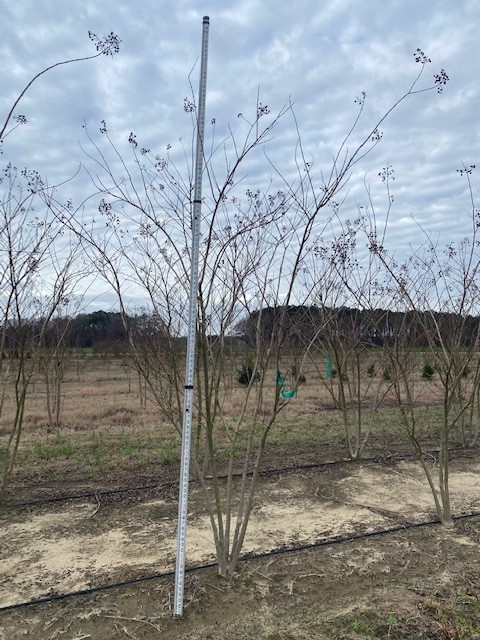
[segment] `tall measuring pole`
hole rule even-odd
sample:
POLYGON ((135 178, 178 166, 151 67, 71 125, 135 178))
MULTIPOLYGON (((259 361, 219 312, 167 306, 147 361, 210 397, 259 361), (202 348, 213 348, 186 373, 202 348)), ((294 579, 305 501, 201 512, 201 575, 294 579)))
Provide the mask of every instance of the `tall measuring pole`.
POLYGON ((193 210, 192 231, 191 264, 186 366, 182 439, 177 539, 177 548, 173 615, 180 618, 183 612, 187 520, 192 414, 193 396, 195 373, 195 357, 196 345, 198 278, 200 227, 204 146, 205 112, 208 50, 209 16, 204 16, 203 21, 199 95, 197 114, 197 131, 195 176, 193 210))

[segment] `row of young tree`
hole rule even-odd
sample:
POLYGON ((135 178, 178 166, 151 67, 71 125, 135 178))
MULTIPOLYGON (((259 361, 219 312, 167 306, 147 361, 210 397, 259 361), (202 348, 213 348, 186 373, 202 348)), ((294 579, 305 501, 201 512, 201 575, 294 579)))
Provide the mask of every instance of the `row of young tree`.
MULTIPOLYGON (((300 385, 307 362, 316 367, 326 352, 337 375, 325 381, 343 415, 347 445, 352 458, 361 457, 383 396, 390 392, 401 410, 402 421, 431 489, 438 516, 446 525, 452 524, 448 480, 448 446, 453 429, 463 429, 465 442, 477 441, 479 402, 479 219, 470 182, 471 168, 461 169, 471 196, 469 237, 442 249, 425 236, 424 244, 400 261, 385 246, 389 228, 378 228, 372 200, 361 210, 353 223, 343 221, 341 208, 335 201, 359 163, 382 142, 381 123, 405 101, 433 91, 440 92, 449 78, 442 69, 430 83, 422 84, 429 58, 418 49, 413 56, 420 69, 409 87, 380 119, 362 133, 358 129, 366 97, 357 98, 358 115, 327 170, 306 157, 291 103, 274 116, 258 99, 250 119, 240 114, 237 130, 231 129, 205 156, 198 304, 193 469, 203 493, 214 536, 219 573, 226 576, 235 570, 251 515, 265 447, 280 413, 296 399, 284 389, 282 376, 269 385, 266 371, 290 371, 293 389, 300 385), (418 438, 416 376, 419 344, 428 350, 442 387, 441 450, 436 480, 418 438), (232 415, 230 338, 246 318, 249 372, 239 405, 232 415), (265 149, 279 123, 290 116, 298 137, 292 154, 297 175, 280 173, 265 149), (245 188, 249 163, 265 160, 280 189, 245 188), (365 334, 379 347, 377 364, 364 376, 365 334), (226 434, 229 445, 226 480, 218 456, 218 433, 226 434), (291 309, 315 309, 315 313, 291 314, 291 309), (296 361, 290 359, 291 342, 295 343, 296 361)), ((93 185, 88 204, 97 199, 95 216, 88 207, 59 202, 57 192, 34 171, 18 172, 9 164, 2 180, 1 298, 4 342, 8 322, 23 328, 36 313, 42 320, 31 339, 43 346, 54 316, 71 314, 80 280, 94 271, 116 293, 130 363, 143 378, 156 405, 173 429, 181 432, 185 361, 179 343, 187 327, 194 174, 192 150, 182 147, 186 166, 179 166, 172 151, 157 155, 139 144, 133 131, 128 137, 128 158, 116 147, 103 120, 99 136, 89 134, 84 165, 93 185), (162 341, 131 325, 127 297, 132 287, 145 301, 162 341)), ((32 349, 27 340, 18 344, 14 378, 17 413, 4 445, 3 491, 15 464, 30 381, 40 366, 41 349, 32 349)), ((392 207, 390 166, 381 171, 388 214, 392 207)), ((0 365, 3 398, 10 365, 2 342, 0 365)), ((184 103, 196 131, 196 106, 193 98, 184 103)))

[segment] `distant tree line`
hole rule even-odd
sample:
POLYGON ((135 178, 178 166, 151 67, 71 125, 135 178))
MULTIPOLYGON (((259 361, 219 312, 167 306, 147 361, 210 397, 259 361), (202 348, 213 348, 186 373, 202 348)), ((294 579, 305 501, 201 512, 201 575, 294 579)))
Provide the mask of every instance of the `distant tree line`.
MULTIPOLYGON (((59 334, 63 336, 64 346, 73 349, 91 349, 95 352, 111 352, 127 347, 127 336, 121 315, 117 312, 109 312, 101 310, 86 314, 82 313, 73 317, 62 315, 51 318, 44 333, 43 344, 46 349, 57 343, 59 334)), ((15 352, 18 344, 23 336, 19 335, 19 326, 13 322, 8 322, 4 328, 5 338, 4 346, 8 352, 15 352)), ((36 335, 43 319, 35 319, 30 321, 24 321, 21 328, 22 334, 36 335)))
MULTIPOLYGON (((404 333, 404 338, 410 346, 421 348, 429 346, 424 327, 432 324, 431 335, 435 335, 434 325, 441 328, 443 335, 448 336, 450 326, 454 326, 456 314, 437 312, 406 312, 383 310, 363 310, 346 307, 332 308, 313 306, 289 305, 285 314, 283 306, 267 307, 253 312, 236 325, 234 334, 228 340, 232 346, 239 345, 255 348, 259 340, 269 341, 273 338, 280 341, 285 348, 300 348, 308 343, 324 344, 335 338, 339 340, 354 335, 357 343, 365 347, 381 347, 394 340, 400 330, 404 333)), ((118 312, 100 310, 73 316, 58 316, 51 319, 44 334, 44 344, 46 348, 58 342, 58 336, 62 334, 65 347, 72 349, 88 349, 96 353, 120 353, 128 350, 128 336, 124 321, 127 321, 128 329, 145 343, 152 343, 165 337, 167 330, 162 322, 155 315, 147 313, 125 316, 118 312)), ((462 329, 461 345, 472 348, 480 332, 480 317, 467 316, 462 329)), ((12 322, 5 327, 5 349, 13 354, 19 339, 19 328, 12 322)), ((21 331, 35 335, 42 320, 36 320, 22 323, 21 331)), ((185 339, 177 338, 179 344, 183 344, 185 339)), ((213 334, 211 340, 216 340, 213 334)))
MULTIPOLYGON (((253 312, 237 324, 236 333, 248 346, 255 347, 258 340, 270 341, 273 337, 289 347, 301 347, 308 343, 324 343, 334 338, 341 339, 355 333, 358 343, 365 347, 380 347, 392 342, 401 330, 404 334, 404 338, 409 346, 422 348, 429 346, 426 328, 431 327, 430 335, 436 335, 436 327, 441 329, 441 333, 448 339, 451 328, 455 327, 458 319, 455 314, 431 311, 395 311, 379 309, 367 310, 345 307, 332 308, 315 306, 291 305, 285 311, 283 306, 267 307, 253 312)), ((461 344, 466 347, 473 347, 479 334, 480 317, 467 316, 462 326, 461 344)))

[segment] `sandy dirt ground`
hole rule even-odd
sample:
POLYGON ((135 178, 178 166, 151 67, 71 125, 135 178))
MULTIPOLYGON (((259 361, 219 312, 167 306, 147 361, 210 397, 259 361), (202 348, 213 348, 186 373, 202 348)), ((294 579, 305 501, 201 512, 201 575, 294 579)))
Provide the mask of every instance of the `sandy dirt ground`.
MULTIPOLYGON (((150 574, 174 568, 177 508, 175 501, 160 495, 134 504, 102 504, 101 500, 81 500, 3 511, 0 535, 0 607, 56 593, 63 593, 127 578, 150 574)), ((419 465, 412 462, 400 462, 391 466, 370 463, 339 466, 262 479, 244 547, 245 553, 310 542, 335 536, 373 530, 434 517, 433 501, 419 465)), ((454 461, 450 479, 453 513, 480 512, 480 461, 454 461)), ((214 547, 208 518, 204 512, 200 493, 193 487, 190 495, 187 564, 195 564, 214 560, 214 547)), ((378 562, 378 554, 373 545, 367 562, 378 562)), ((464 545, 474 544, 465 537, 464 545)))

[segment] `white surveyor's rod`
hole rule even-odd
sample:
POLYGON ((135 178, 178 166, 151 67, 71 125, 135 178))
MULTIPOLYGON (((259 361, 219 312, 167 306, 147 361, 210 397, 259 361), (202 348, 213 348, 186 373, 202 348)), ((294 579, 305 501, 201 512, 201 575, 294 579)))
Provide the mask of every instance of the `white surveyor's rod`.
POLYGON ((176 561, 174 603, 173 613, 175 617, 181 617, 183 612, 187 519, 189 476, 193 395, 195 372, 195 354, 196 342, 199 248, 203 165, 206 91, 208 48, 209 16, 204 16, 203 23, 201 60, 197 122, 196 158, 192 228, 191 271, 189 302, 186 366, 184 402, 180 480, 176 561))

